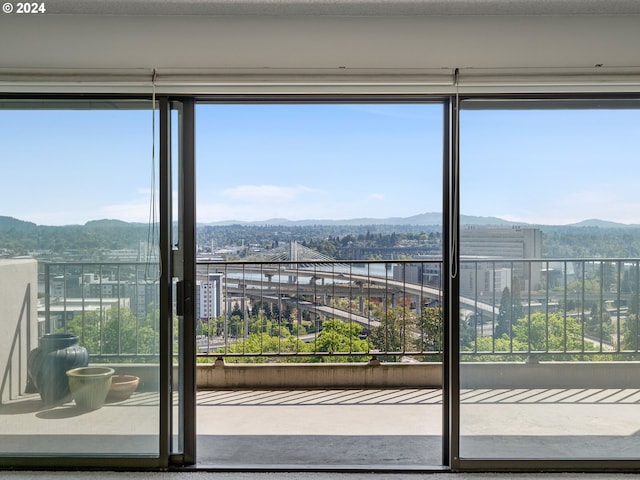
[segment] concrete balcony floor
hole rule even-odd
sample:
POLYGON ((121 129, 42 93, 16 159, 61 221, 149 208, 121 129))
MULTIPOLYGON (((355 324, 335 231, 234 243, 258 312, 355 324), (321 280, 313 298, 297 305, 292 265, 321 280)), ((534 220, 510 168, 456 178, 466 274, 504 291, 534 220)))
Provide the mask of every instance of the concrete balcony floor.
POLYGON ((360 468, 405 466, 414 467, 442 465, 442 399, 440 389, 393 389, 383 390, 208 391, 198 392, 198 456, 200 464, 218 467, 238 467, 242 465, 253 465, 263 467, 311 466, 352 467, 360 468))
MULTIPOLYGON (((391 389, 387 390, 281 390, 200 391, 197 396, 198 466, 222 469, 291 469, 332 467, 380 469, 404 468, 425 469, 441 465, 442 400, 440 389, 391 389)), ((472 458, 635 459, 640 457, 640 389, 474 389, 461 391, 461 451, 472 458)), ((82 413, 72 403, 46 408, 37 395, 28 395, 0 407, 0 444, 3 452, 21 455, 30 452, 52 455, 100 453, 110 455, 152 454, 157 453, 158 395, 142 392, 125 401, 109 403, 99 410, 82 413)))

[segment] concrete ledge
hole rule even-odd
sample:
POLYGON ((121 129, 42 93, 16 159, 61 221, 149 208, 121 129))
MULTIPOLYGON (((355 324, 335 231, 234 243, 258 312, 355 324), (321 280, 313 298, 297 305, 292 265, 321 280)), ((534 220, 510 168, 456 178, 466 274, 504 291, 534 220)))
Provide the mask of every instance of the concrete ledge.
POLYGON ((600 388, 604 389, 613 388, 640 388, 640 362, 550 362, 532 363, 478 362, 478 363, 462 363, 460 375, 462 388, 600 388))
MULTIPOLYGON (((198 364, 196 371, 197 388, 202 389, 299 389, 354 388, 442 388, 442 363, 373 363, 261 364, 225 364, 219 359, 215 364, 198 364)), ((640 388, 640 362, 554 362, 532 363, 480 362, 461 364, 461 388, 640 388)), ((116 373, 138 375, 142 381, 141 390, 157 391, 159 383, 159 369, 157 364, 113 364, 116 373)))
POLYGON ((219 359, 215 364, 197 365, 197 384, 199 388, 220 388, 224 389, 257 388, 312 388, 440 388, 442 384, 442 363, 364 363, 280 364, 225 364, 219 359))
MULTIPOLYGON (((287 389, 364 388, 440 388, 442 384, 442 363, 368 363, 274 364, 226 364, 220 359, 214 364, 197 364, 196 373, 196 380, 198 389, 287 389)), ((155 364, 104 364, 115 369, 116 374, 137 375, 141 380, 139 391, 157 391, 159 387, 159 366, 155 364)), ((178 378, 178 371, 174 368, 174 378, 178 378)))

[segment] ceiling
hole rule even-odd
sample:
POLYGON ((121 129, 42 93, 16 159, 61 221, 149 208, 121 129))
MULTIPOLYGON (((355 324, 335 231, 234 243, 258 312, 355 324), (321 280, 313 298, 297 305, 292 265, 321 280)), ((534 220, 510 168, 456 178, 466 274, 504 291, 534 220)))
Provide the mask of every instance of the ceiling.
POLYGON ((99 15, 302 15, 362 15, 375 16, 398 15, 599 15, 603 14, 612 15, 640 14, 640 3, 636 0, 125 0, 57 0, 47 5, 50 14, 99 15))
POLYGON ((450 90, 458 70, 458 85, 522 83, 562 85, 579 83, 640 91, 640 1, 634 0, 333 0, 213 0, 58 0, 47 3, 47 14, 0 14, 0 90, 65 88, 101 84, 113 90, 132 88, 138 82, 147 88, 154 74, 159 90, 207 93, 243 84, 243 90, 271 84, 290 89, 292 84, 367 85, 378 92, 382 85, 413 85, 417 92, 450 90))

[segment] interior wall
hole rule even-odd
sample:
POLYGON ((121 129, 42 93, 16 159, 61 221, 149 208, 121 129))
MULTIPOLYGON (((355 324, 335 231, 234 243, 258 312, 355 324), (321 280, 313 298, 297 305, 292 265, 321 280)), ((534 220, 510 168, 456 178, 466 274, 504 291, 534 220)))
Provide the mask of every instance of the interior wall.
POLYGON ((533 72, 537 83, 559 76, 568 77, 574 83, 608 84, 598 77, 617 78, 607 86, 624 85, 627 90, 638 90, 640 63, 637 47, 640 42, 640 15, 492 15, 344 16, 244 15, 240 16, 50 15, 0 15, 0 42, 7 47, 0 50, 0 90, 9 91, 21 84, 32 84, 35 92, 55 85, 71 85, 80 88, 93 82, 110 84, 113 90, 134 86, 149 89, 154 70, 158 87, 165 91, 201 93, 236 84, 353 83, 367 84, 378 83, 413 85, 414 92, 433 93, 452 90, 454 70, 459 69, 460 87, 483 82, 462 80, 480 75, 495 84, 512 82, 513 75, 528 76, 533 72))

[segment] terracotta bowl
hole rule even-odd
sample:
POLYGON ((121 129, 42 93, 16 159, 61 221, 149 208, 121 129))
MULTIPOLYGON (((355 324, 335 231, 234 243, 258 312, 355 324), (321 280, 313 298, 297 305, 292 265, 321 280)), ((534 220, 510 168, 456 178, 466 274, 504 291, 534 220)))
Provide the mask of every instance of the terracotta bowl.
POLYGON ((111 384, 108 397, 109 400, 124 400, 129 398, 138 387, 140 381, 139 377, 132 375, 112 375, 111 384))

